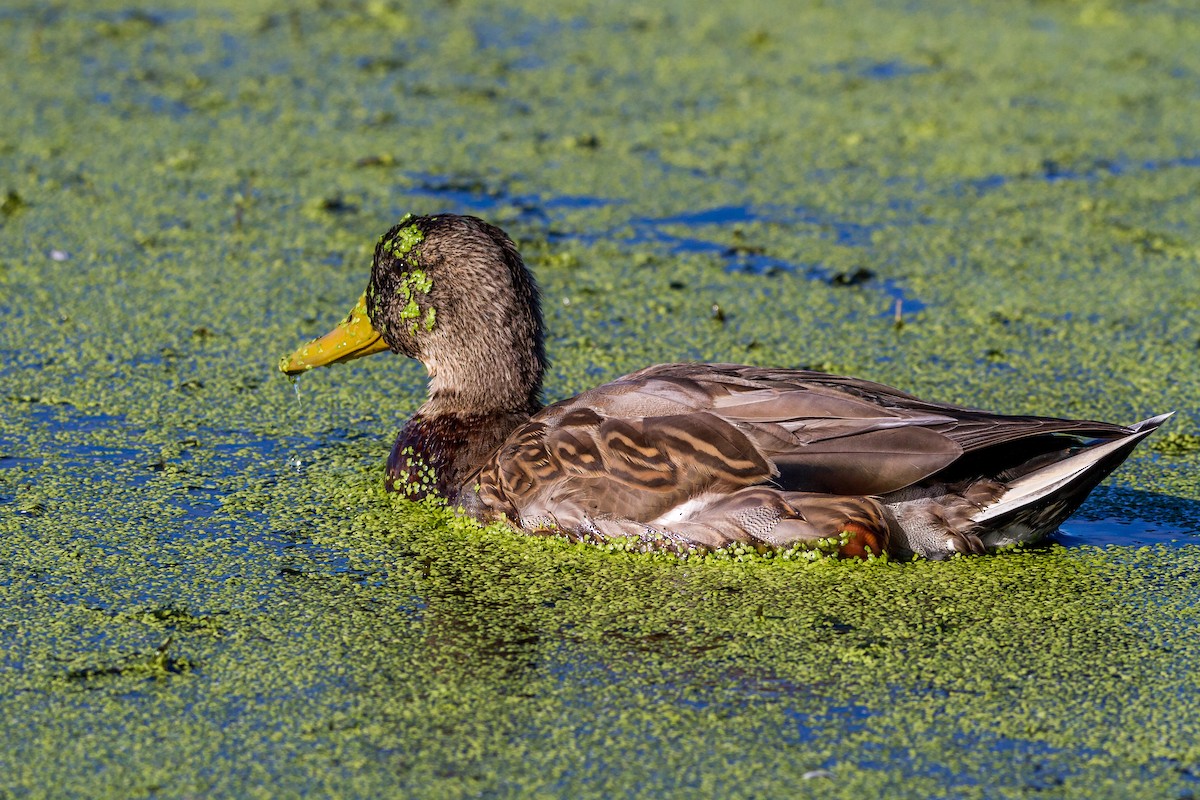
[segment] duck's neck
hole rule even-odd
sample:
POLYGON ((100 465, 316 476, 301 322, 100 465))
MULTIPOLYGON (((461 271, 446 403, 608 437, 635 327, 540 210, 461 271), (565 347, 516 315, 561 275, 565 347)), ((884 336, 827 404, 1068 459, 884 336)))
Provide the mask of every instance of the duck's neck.
POLYGON ((543 368, 540 362, 529 357, 515 362, 498 354, 494 359, 472 363, 441 364, 432 359, 423 359, 430 376, 428 396, 418 411, 418 415, 429 417, 448 415, 470 416, 474 415, 517 414, 531 415, 539 410, 543 368))
POLYGON ((417 500, 434 493, 454 502, 467 479, 479 469, 516 428, 529 420, 541 407, 539 399, 543 367, 539 358, 523 370, 517 365, 498 362, 474 365, 458 363, 453 369, 427 362, 430 375, 429 397, 398 435, 387 464, 387 488, 417 500))

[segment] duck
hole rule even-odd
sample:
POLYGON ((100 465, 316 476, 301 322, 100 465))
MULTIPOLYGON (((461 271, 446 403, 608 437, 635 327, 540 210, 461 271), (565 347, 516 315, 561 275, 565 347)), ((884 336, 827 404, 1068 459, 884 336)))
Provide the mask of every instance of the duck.
POLYGON ((367 288, 347 316, 328 333, 282 358, 278 367, 287 376, 389 350, 421 362, 429 374, 428 396, 399 432, 386 463, 385 488, 414 500, 435 497, 483 523, 502 521, 521 531, 641 550, 706 553, 731 548, 840 557, 938 560, 1040 541, 1053 532, 1118 465, 1171 415, 1165 413, 1128 426, 1090 420, 1008 415, 926 400, 873 381, 815 371, 721 363, 668 363, 651 366, 547 406, 541 400, 547 363, 539 288, 509 235, 473 215, 405 216, 377 240, 367 288))

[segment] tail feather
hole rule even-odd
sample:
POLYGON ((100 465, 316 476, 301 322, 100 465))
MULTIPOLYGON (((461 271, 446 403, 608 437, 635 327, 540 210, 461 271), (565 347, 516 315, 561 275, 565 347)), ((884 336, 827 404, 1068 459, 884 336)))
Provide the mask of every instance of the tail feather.
POLYGON ((1147 431, 1152 432, 1162 425, 1164 422, 1173 416, 1175 412, 1168 412, 1147 419, 1137 423, 1130 428, 1135 432, 1147 431))
MULTIPOLYGON (((987 528, 1000 527, 1001 520, 1049 499, 1057 500, 1068 516, 1083 500, 1087 493, 1123 461, 1137 444, 1152 433, 1174 413, 1172 412, 1144 420, 1130 427, 1130 433, 1117 439, 1091 446, 1065 459, 1055 462, 1013 481, 1002 495, 970 518, 976 526, 987 528)), ((1057 526, 1060 519, 1052 524, 1057 526)))

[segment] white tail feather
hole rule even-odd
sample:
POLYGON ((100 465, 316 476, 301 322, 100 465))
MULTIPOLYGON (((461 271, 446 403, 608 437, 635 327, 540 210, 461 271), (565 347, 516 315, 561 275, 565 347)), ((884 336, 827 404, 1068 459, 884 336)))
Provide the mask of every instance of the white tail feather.
POLYGON ((1075 455, 1026 475, 1010 484, 1009 489, 993 503, 972 517, 972 523, 981 524, 1050 496, 1067 486, 1115 451, 1129 448, 1149 435, 1173 414, 1169 413, 1147 419, 1132 426, 1133 433, 1118 439, 1088 448, 1075 455))

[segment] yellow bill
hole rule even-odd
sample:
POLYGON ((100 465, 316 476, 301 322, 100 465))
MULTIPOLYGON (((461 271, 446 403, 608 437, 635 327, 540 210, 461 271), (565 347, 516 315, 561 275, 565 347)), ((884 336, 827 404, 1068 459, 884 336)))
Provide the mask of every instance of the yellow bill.
POLYGON ((306 344, 279 361, 279 369, 287 375, 293 376, 318 366, 327 366, 380 352, 389 349, 380 334, 372 327, 366 308, 366 297, 365 292, 347 317, 327 334, 306 344))

